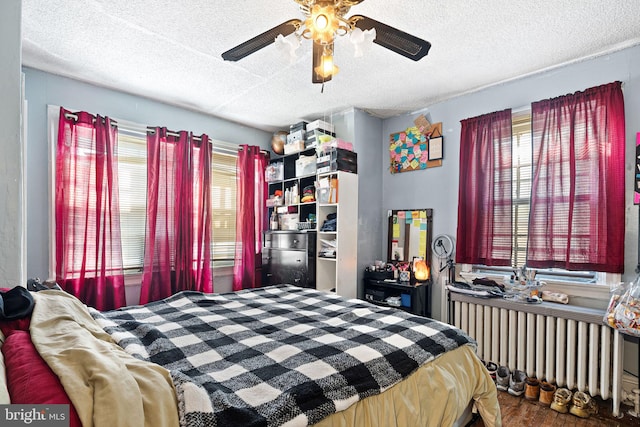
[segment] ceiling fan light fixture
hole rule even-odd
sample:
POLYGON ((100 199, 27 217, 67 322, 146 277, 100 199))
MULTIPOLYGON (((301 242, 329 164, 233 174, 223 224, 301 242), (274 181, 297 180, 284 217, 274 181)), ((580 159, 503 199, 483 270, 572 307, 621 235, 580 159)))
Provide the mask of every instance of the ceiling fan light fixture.
POLYGON ((364 56, 364 53, 369 51, 369 50, 373 44, 376 37, 376 32, 375 28, 363 31, 362 29, 355 27, 351 32, 349 38, 350 42, 354 45, 355 50, 354 55, 356 58, 364 56))
POLYGON ((295 33, 293 33, 286 36, 286 37, 280 34, 275 38, 275 43, 276 47, 281 53, 286 60, 291 64, 293 64, 297 58, 296 50, 300 47, 300 41, 298 35, 295 33))
POLYGON ((237 61, 275 42, 279 49, 292 64, 297 59, 295 53, 302 38, 313 41, 312 66, 312 84, 324 84, 339 72, 333 61, 333 48, 335 39, 350 34, 350 40, 354 45, 355 57, 362 57, 372 42, 380 46, 412 60, 417 61, 427 55, 431 46, 430 42, 383 23, 362 15, 355 15, 345 18, 349 12, 351 7, 359 4, 365 0, 295 0, 306 20, 290 19, 222 53, 222 58, 227 61, 237 61))
POLYGON ((322 14, 320 14, 316 17, 315 22, 315 28, 321 31, 323 31, 327 26, 329 21, 326 15, 322 14))
POLYGON ((339 67, 336 66, 333 60, 333 55, 331 51, 325 47, 325 49, 321 58, 320 63, 315 69, 316 74, 320 76, 325 79, 335 76, 339 71, 339 67))
POLYGON ((329 44, 333 42, 335 34, 340 26, 340 21, 333 6, 329 4, 327 5, 315 4, 312 8, 309 16, 305 21, 305 29, 302 35, 306 38, 311 39, 320 44, 329 44))

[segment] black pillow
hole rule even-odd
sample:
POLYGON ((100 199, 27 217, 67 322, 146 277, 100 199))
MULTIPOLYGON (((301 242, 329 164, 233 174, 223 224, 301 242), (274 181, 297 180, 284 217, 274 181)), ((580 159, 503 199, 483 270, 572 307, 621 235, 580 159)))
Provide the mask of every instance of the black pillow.
POLYGON ((34 299, 30 292, 25 288, 21 286, 17 286, 5 292, 0 292, 0 320, 14 320, 30 316, 32 312, 34 304, 34 299))

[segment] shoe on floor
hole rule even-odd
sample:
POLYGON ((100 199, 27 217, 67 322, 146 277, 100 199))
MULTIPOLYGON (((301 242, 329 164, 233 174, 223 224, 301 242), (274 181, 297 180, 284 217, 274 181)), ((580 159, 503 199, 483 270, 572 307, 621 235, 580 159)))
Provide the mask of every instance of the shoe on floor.
POLYGON ((565 388, 558 388, 554 394, 553 401, 550 406, 554 410, 560 413, 567 413, 569 410, 568 406, 572 396, 572 392, 565 388))
POLYGON ((583 392, 577 391, 573 396, 573 405, 570 409, 570 413, 579 417, 584 418, 589 418, 592 414, 596 414, 598 410, 597 405, 594 399, 593 400, 589 394, 583 392))
POLYGON ((510 395, 516 396, 520 396, 524 393, 525 389, 525 381, 528 375, 523 371, 515 369, 512 373, 510 378, 508 391, 510 395))
POLYGON ((509 381, 511 372, 507 366, 500 366, 496 372, 496 385, 498 389, 503 391, 507 391, 509 387, 509 381))
POLYGON ((539 402, 546 406, 550 406, 553 401, 554 394, 556 390, 556 386, 543 380, 540 384, 540 389, 539 402))
POLYGON ((490 375, 494 382, 495 384, 496 380, 496 375, 498 368, 497 364, 493 362, 489 361, 490 362, 486 362, 485 365, 490 375))
POLYGON ((525 381, 525 398, 528 400, 538 400, 540 391, 540 381, 535 377, 527 377, 525 381))

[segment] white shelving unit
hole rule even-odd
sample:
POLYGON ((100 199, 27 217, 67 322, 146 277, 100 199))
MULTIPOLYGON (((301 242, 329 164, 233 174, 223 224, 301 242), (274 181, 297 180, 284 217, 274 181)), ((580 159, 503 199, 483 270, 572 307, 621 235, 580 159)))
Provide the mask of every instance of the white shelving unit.
MULTIPOLYGON (((279 215, 294 215, 297 223, 308 221, 309 217, 316 217, 316 202, 301 203, 304 188, 315 184, 316 178, 315 168, 308 174, 301 174, 296 169, 296 161, 303 156, 315 156, 315 146, 299 152, 277 157, 270 160, 270 164, 283 163, 283 175, 281 179, 268 182, 268 193, 270 197, 278 190, 282 191, 283 205, 267 208, 267 215, 270 218, 274 208, 279 215), (286 202, 284 199, 285 192, 297 187, 298 196, 298 200, 286 202)), ((316 227, 308 227, 307 230, 315 230, 316 227)))
POLYGON ((317 203, 318 234, 317 239, 316 289, 326 291, 331 291, 348 298, 357 298, 357 265, 358 219, 358 175, 346 172, 338 171, 318 175, 318 179, 325 177, 338 179, 337 203, 317 203), (321 231, 322 225, 330 213, 336 213, 337 223, 336 231, 321 231), (335 258, 322 257, 323 241, 336 241, 335 258))

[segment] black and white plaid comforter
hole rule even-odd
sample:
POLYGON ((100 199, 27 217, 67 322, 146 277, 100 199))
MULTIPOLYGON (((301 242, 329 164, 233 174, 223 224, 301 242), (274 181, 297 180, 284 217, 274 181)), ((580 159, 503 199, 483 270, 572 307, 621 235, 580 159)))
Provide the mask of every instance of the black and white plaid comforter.
POLYGON ((301 426, 315 423, 335 412, 345 409, 359 400, 382 392, 402 380, 423 364, 443 353, 473 341, 460 331, 446 324, 393 309, 385 309, 360 300, 350 300, 315 290, 282 285, 232 293, 208 294, 184 292, 158 302, 101 313, 92 310, 93 316, 118 344, 134 356, 160 364, 170 371, 177 390, 181 425, 206 426, 301 426))

